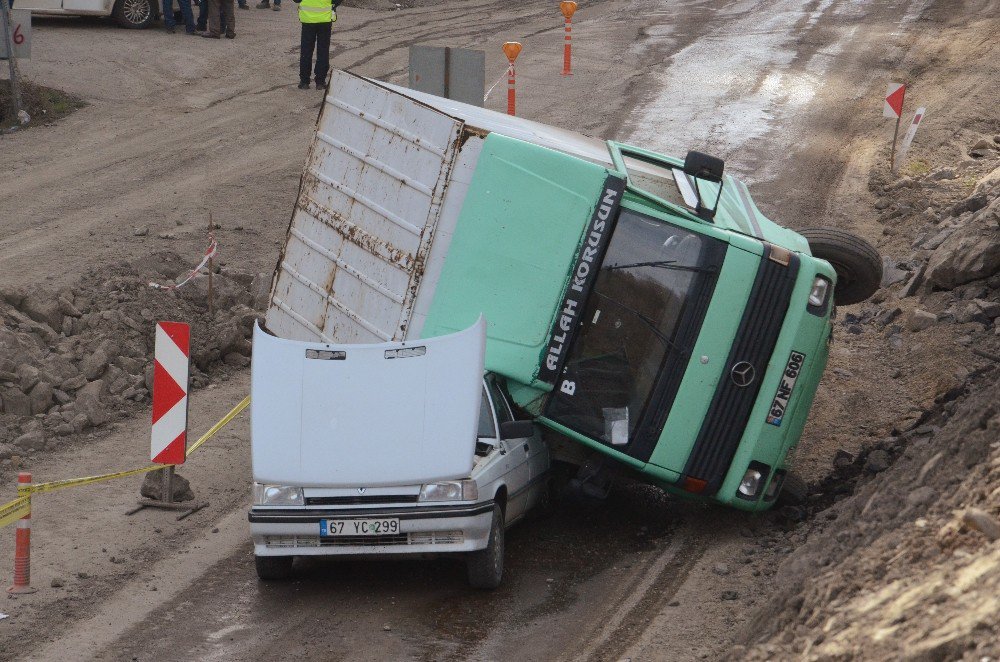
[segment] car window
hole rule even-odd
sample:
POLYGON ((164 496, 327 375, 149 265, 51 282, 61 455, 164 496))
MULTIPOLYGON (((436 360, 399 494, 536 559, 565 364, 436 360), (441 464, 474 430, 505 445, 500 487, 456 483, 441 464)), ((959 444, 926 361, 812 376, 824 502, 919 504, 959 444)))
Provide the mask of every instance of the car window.
POLYGON ((493 397, 493 401, 496 409, 497 422, 501 424, 505 422, 515 420, 511 412, 505 397, 495 382, 489 381, 490 391, 493 397))
POLYGON ((492 411, 485 386, 482 391, 482 399, 479 419, 478 438, 497 438, 497 434, 492 411))

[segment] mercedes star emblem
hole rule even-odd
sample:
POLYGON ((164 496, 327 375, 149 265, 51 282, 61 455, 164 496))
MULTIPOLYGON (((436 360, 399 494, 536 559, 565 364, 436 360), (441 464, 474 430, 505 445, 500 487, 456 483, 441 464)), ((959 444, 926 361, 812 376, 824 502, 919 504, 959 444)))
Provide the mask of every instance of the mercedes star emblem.
POLYGON ((366 491, 366 487, 358 487, 357 490, 359 494, 364 494, 366 491))
POLYGON ((753 365, 746 361, 740 361, 733 366, 731 370, 731 378, 734 384, 739 387, 747 387, 755 380, 755 369, 753 365))

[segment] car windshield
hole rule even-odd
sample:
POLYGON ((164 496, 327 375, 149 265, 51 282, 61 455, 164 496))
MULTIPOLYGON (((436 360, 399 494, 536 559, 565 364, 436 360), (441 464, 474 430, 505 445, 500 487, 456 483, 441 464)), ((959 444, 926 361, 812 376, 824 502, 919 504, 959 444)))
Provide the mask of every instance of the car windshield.
POLYGON ((585 306, 580 328, 574 336, 568 355, 564 373, 549 403, 546 414, 552 420, 614 446, 624 446, 632 438, 658 378, 671 354, 685 356, 686 351, 676 345, 679 327, 700 274, 715 272, 701 260, 706 245, 713 240, 628 209, 622 209, 593 289, 585 306))

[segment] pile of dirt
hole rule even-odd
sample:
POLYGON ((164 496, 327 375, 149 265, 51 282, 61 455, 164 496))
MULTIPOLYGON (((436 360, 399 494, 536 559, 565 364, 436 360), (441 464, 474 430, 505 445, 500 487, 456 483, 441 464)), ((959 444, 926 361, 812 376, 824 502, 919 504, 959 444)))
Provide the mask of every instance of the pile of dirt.
POLYGON ((86 105, 83 100, 61 91, 22 80, 19 86, 22 108, 29 115, 30 121, 26 124, 22 124, 19 118, 15 117, 11 100, 11 89, 9 80, 0 81, 0 134, 25 128, 33 125, 46 124, 61 118, 86 105))
POLYGON ((223 268, 213 275, 213 311, 210 315, 207 303, 207 277, 197 278, 178 290, 151 289, 149 282, 163 283, 182 276, 192 267, 173 252, 159 252, 137 263, 123 264, 92 271, 73 286, 54 292, 38 289, 0 289, 0 469, 17 468, 34 453, 51 450, 88 434, 102 434, 116 420, 132 416, 148 405, 152 388, 155 323, 164 319, 192 324, 191 385, 196 389, 249 365, 251 326, 266 303, 270 276, 223 268))
POLYGON ((888 658, 902 651, 915 659, 996 659, 1000 654, 1000 472, 1000 136, 968 135, 962 160, 943 167, 928 167, 892 182, 885 172, 873 174, 870 184, 886 237, 912 238, 905 258, 886 261, 884 289, 869 303, 838 321, 843 331, 881 336, 890 349, 906 353, 911 378, 925 387, 923 402, 899 421, 890 436, 863 447, 859 454, 838 453, 831 475, 813 485, 796 518, 805 520, 793 529, 792 538, 803 543, 783 560, 775 573, 772 597, 747 625, 732 656, 739 659, 817 659, 888 658))

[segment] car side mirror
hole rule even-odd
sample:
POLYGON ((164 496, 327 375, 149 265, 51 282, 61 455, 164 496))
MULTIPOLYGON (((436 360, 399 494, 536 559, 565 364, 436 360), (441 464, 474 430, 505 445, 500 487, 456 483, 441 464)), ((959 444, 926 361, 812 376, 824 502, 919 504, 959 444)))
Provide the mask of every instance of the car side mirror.
POLYGON ((713 221, 721 196, 723 184, 724 160, 706 154, 694 151, 689 151, 686 156, 683 168, 684 173, 694 178, 695 182, 695 191, 697 198, 696 215, 709 222, 713 221), (719 185, 718 193, 713 204, 709 207, 704 204, 698 182, 702 180, 719 185))
POLYGON ((502 440, 526 438, 531 437, 534 433, 534 425, 532 421, 528 420, 520 420, 518 421, 507 421, 500 424, 500 437, 502 440))

